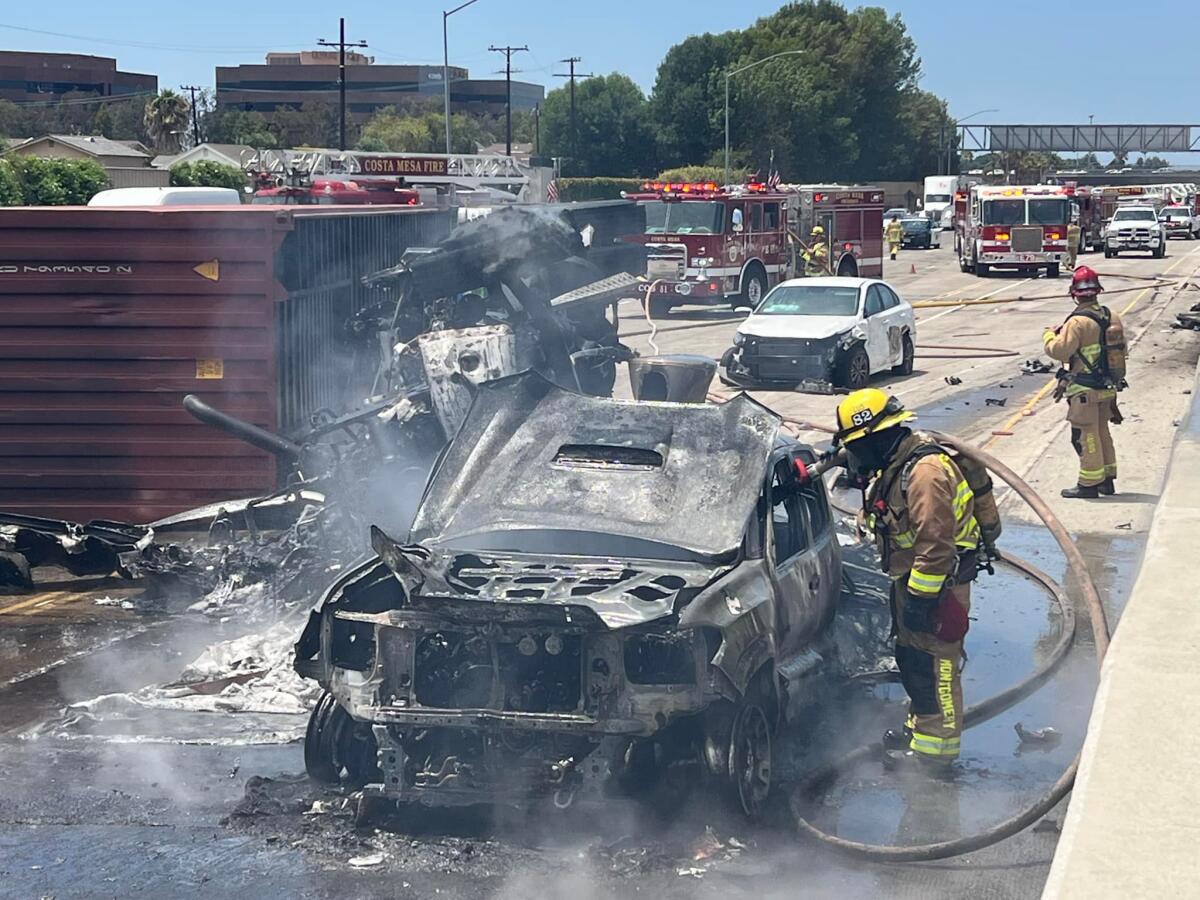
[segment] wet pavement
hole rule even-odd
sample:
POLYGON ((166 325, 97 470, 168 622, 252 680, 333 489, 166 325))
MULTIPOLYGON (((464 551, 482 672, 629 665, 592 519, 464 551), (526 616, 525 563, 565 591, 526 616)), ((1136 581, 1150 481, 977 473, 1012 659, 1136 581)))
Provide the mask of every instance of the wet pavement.
MULTIPOLYGON (((628 804, 526 814, 473 811, 450 818, 421 814, 356 829, 351 800, 305 780, 300 743, 287 739, 303 727, 304 717, 222 707, 218 696, 209 710, 156 706, 158 694, 91 716, 63 707, 98 696, 171 682, 205 647, 270 627, 271 619, 126 613, 112 628, 119 640, 1 689, 0 778, 9 788, 0 799, 0 873, 11 896, 159 895, 221 897, 268 889, 273 895, 430 897, 795 896, 867 897, 877 895, 1027 897, 1041 889, 1057 837, 1057 819, 965 859, 918 866, 869 865, 840 857, 796 835, 782 811, 759 827, 721 811, 711 795, 697 795, 680 811, 628 804)), ((877 762, 866 763, 835 784, 814 813, 817 824, 850 838, 891 843, 950 838, 998 821, 1044 790, 1073 756, 1082 740, 1095 681, 1086 622, 1080 621, 1078 646, 1051 682, 1017 707, 967 733, 960 777, 948 786, 885 776, 877 762), (1060 744, 1043 752, 1023 752, 1013 726, 1020 721, 1028 728, 1052 726, 1064 735, 1060 744)), ((1054 642, 1060 618, 1045 593, 1017 573, 1002 571, 977 585, 964 681, 968 704, 1006 687, 1025 675, 1054 642)), ((811 728, 792 730, 777 743, 777 773, 786 781, 877 734, 902 716, 903 694, 898 685, 853 686, 834 678, 825 707, 813 712, 811 728)), ((1140 548, 1134 537, 1080 542, 1114 620, 1127 596, 1140 548)), ((884 644, 887 620, 867 558, 850 556, 852 576, 866 591, 846 607, 841 627, 869 655, 884 644)), ((1002 544, 1060 579, 1064 564, 1035 528, 1008 527, 1002 544)), ((11 666, 14 644, 5 640, 0 655, 11 666)))

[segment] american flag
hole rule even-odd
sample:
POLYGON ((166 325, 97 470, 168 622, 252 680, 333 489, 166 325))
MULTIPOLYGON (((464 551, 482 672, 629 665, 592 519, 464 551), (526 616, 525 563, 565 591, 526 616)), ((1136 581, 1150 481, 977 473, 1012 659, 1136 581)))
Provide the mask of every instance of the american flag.
POLYGON ((776 170, 770 173, 767 181, 767 185, 770 190, 777 190, 781 183, 781 177, 779 172, 776 170))
POLYGON ((558 203, 559 197, 557 183, 557 179, 552 179, 549 183, 547 189, 547 203, 558 203))

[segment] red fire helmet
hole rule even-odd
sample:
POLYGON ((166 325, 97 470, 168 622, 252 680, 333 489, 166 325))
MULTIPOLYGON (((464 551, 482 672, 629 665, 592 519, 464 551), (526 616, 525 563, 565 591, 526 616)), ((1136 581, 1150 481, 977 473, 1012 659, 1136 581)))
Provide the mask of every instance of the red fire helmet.
POLYGON ((1091 267, 1084 265, 1074 269, 1070 291, 1071 297, 1094 297, 1103 291, 1098 275, 1091 267))

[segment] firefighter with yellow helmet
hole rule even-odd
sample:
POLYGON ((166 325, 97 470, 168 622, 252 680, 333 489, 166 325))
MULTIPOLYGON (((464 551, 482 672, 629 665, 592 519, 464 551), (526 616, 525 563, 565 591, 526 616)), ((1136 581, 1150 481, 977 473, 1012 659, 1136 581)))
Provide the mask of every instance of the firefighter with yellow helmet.
POLYGON ((805 265, 805 275, 810 276, 817 276, 829 274, 828 261, 828 250, 824 228, 819 224, 813 226, 808 246, 804 251, 802 255, 805 265))
POLYGON ((838 406, 835 445, 844 446, 847 468, 866 486, 860 526, 874 537, 883 569, 892 580, 891 599, 896 663, 911 705, 904 729, 890 731, 884 736, 885 764, 890 768, 917 765, 942 775, 959 755, 963 717, 961 670, 970 603, 970 583, 993 552, 1000 526, 986 470, 976 462, 954 456, 931 437, 908 426, 915 416, 898 400, 874 387, 851 392, 838 406), (985 530, 976 517, 977 507, 987 510, 985 530))

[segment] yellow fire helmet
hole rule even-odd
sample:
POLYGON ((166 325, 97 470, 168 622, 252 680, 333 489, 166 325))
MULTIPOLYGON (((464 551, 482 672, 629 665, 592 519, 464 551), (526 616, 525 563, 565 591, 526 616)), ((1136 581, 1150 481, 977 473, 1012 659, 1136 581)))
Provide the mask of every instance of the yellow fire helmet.
POLYGON ((905 409, 901 401, 876 388, 866 388, 851 392, 837 407, 838 431, 834 438, 834 444, 848 444, 858 439, 915 418, 915 414, 905 409))
POLYGON ((811 234, 815 236, 823 236, 825 232, 823 227, 819 225, 815 225, 812 229, 811 234))

